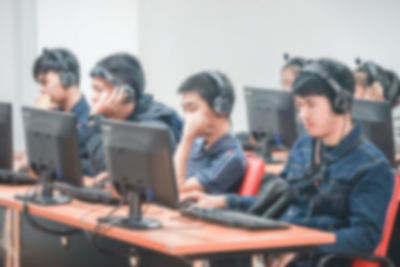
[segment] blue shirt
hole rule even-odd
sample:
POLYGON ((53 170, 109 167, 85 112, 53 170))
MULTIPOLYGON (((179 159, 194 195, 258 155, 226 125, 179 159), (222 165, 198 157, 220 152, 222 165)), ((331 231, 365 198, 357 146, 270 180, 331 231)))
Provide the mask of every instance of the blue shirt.
POLYGON ((90 165, 88 150, 86 146, 86 135, 88 118, 90 113, 90 107, 84 95, 80 99, 73 107, 70 111, 76 118, 78 134, 81 163, 82 170, 83 174, 87 175, 91 175, 92 173, 90 165))
MULTIPOLYGON (((281 220, 296 224, 333 232, 336 236, 336 244, 321 246, 317 250, 321 253, 371 253, 380 241, 388 204, 391 198, 394 182, 391 167, 383 153, 369 141, 362 137, 362 127, 357 122, 351 132, 335 147, 327 148, 322 150, 322 157, 330 162, 322 173, 322 177, 315 186, 317 190, 298 194, 297 198, 284 213, 281 220), (345 151, 359 140, 359 145, 343 156, 345 151)), ((315 140, 309 136, 305 136, 298 141, 292 149, 286 165, 281 175, 292 187, 299 188, 305 183, 304 175, 312 164, 313 146, 315 140)), ((255 198, 228 195, 227 202, 229 207, 245 209, 254 203, 255 198)))
POLYGON ((241 184, 246 168, 247 162, 246 157, 238 140, 234 137, 232 133, 228 133, 220 137, 210 148, 205 149, 205 138, 196 138, 192 146, 186 169, 186 177, 188 178, 195 177, 202 185, 208 193, 214 194, 228 192, 236 192, 241 184))

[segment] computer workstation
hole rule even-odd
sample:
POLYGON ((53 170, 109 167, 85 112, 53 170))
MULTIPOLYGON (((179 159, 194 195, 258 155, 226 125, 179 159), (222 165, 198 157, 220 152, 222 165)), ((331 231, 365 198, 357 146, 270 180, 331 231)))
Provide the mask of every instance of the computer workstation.
POLYGON ((29 107, 23 107, 23 118, 29 165, 32 170, 38 177, 39 182, 41 186, 39 191, 33 193, 18 195, 16 198, 29 202, 41 205, 48 205, 65 204, 71 201, 71 196, 87 201, 105 203, 117 202, 112 197, 108 191, 96 188, 83 186, 83 176, 81 170, 81 165, 79 155, 78 140, 75 117, 71 114, 58 111, 50 111, 29 107), (55 193, 53 189, 56 189, 62 193, 55 193))
POLYGON ((277 150, 284 150, 289 151, 291 147, 298 137, 294 103, 292 94, 286 91, 271 89, 266 89, 251 87, 244 88, 246 102, 248 123, 249 130, 259 144, 260 152, 266 163, 280 163, 284 161, 281 159, 272 158, 272 151, 277 150))
POLYGON ((33 184, 38 181, 28 174, 28 173, 20 171, 13 171, 13 135, 12 126, 13 128, 12 119, 12 107, 11 103, 0 102, 0 163, 0 183, 17 185, 18 184, 33 184))
POLYGON ((102 129, 106 159, 106 165, 114 186, 118 189, 122 197, 127 198, 129 202, 129 213, 127 217, 107 218, 100 218, 99 222, 103 223, 107 222, 115 225, 133 229, 146 229, 163 227, 158 221, 150 218, 142 217, 141 208, 142 196, 149 188, 152 192, 153 198, 148 200, 175 210, 179 209, 182 215, 217 223, 227 226, 239 227, 253 230, 260 229, 277 229, 288 228, 287 224, 272 220, 257 217, 253 215, 229 210, 202 208, 184 205, 183 207, 179 205, 177 184, 172 161, 172 146, 169 131, 166 127, 106 120, 102 125, 102 129))
MULTIPOLYGON (((67 113, 55 111, 48 111, 24 106, 23 110, 24 126, 29 164, 34 173, 38 175, 40 184, 36 186, 34 192, 16 195, 17 199, 40 205, 54 205, 67 204, 74 198, 88 202, 108 204, 129 204, 129 215, 122 218, 100 218, 99 223, 109 223, 135 229, 158 228, 162 227, 159 222, 142 217, 141 206, 143 201, 151 201, 175 209, 179 208, 176 180, 172 162, 173 149, 168 128, 155 126, 108 120, 103 121, 102 129, 107 170, 110 175, 111 182, 120 194, 122 198, 117 198, 108 191, 103 189, 83 186, 78 146, 76 125, 74 116, 67 113), (144 196, 151 195, 151 199, 144 196), (151 194, 145 194, 150 190, 151 194)), ((221 223, 228 226, 237 226, 252 229, 280 228, 288 226, 281 223, 258 218, 252 215, 219 210, 211 210, 185 207, 182 211, 183 215, 221 223)))
MULTIPOLYGON (((153 195, 152 202, 168 207, 161 213, 170 214, 168 217, 174 218, 179 207, 175 178, 172 165, 172 150, 168 130, 158 127, 111 121, 106 121, 103 126, 106 130, 103 131, 107 166, 112 182, 123 196, 129 195, 130 205, 129 209, 123 208, 128 212, 126 216, 119 220, 109 216, 106 221, 110 226, 116 223, 123 228, 132 229, 134 233, 144 225, 148 228, 148 220, 142 220, 147 217, 155 219, 150 225, 166 230, 160 233, 166 236, 179 236, 186 231, 179 231, 180 228, 188 230, 193 234, 203 235, 214 227, 209 227, 207 223, 199 228, 193 225, 200 223, 186 218, 195 217, 207 222, 215 222, 221 225, 218 232, 222 234, 227 230, 226 237, 231 236, 237 227, 249 229, 277 229, 288 228, 287 224, 262 219, 246 214, 239 214, 225 210, 191 209, 181 210, 179 217, 186 223, 175 231, 168 230, 172 222, 161 218, 159 212, 148 212, 147 207, 143 210, 144 218, 140 212, 142 200, 139 193, 151 188, 153 195), (130 147, 122 140, 135 140, 130 147), (132 164, 132 158, 138 158, 137 165, 132 164), (134 165, 136 172, 131 172, 134 165), (133 178, 132 174, 140 174, 133 178), (234 228, 223 226, 235 226, 234 228)), ((32 130, 27 132, 27 136, 31 136, 29 143, 33 142, 38 145, 32 147, 28 144, 28 151, 34 149, 31 162, 35 170, 47 170, 46 182, 54 189, 63 191, 66 195, 75 196, 64 188, 72 188, 80 190, 82 183, 78 159, 72 175, 63 175, 62 168, 68 168, 68 162, 55 162, 64 160, 68 157, 79 157, 74 149, 65 149, 65 146, 74 144, 74 141, 66 140, 76 138, 73 133, 76 129, 73 122, 69 116, 61 113, 45 111, 54 116, 48 116, 46 120, 49 124, 52 119, 60 121, 68 120, 67 126, 57 123, 52 127, 37 133, 40 124, 27 124, 24 128, 32 130), (51 165, 49 160, 35 154, 39 151, 47 151, 53 155, 51 165), (61 135, 60 129, 69 134, 61 135), (50 146, 53 148, 45 148, 41 146, 50 146), (43 142, 40 147, 39 142, 43 142)), ((64 203, 60 210, 43 206, 29 205, 29 211, 32 215, 45 214, 59 222, 74 223, 74 227, 82 220, 81 215, 74 219, 74 212, 79 210, 73 203, 64 203)), ((266 242, 249 242, 255 238, 248 231, 249 237, 243 237, 242 245, 232 248, 222 245, 221 250, 233 251, 242 249, 256 248, 261 249, 266 246, 266 242)), ((301 243, 295 242, 281 231, 281 239, 286 239, 288 243, 300 246, 312 246, 313 242, 332 242, 332 237, 328 235, 317 235, 315 240, 301 243)), ((174 245, 174 253, 181 254, 185 246, 179 242, 174 245)), ((205 246, 193 246, 192 254, 204 253, 205 246)), ((291 226, 288 230, 293 234, 301 234, 301 230, 291 226)), ((100 215, 96 218, 97 225, 105 222, 100 215)), ((31 108, 31 117, 40 114, 31 108)), ((127 241, 123 237, 122 231, 117 238, 127 241)), ((43 190, 38 199, 43 199, 43 190)), ((189 244, 193 241, 187 236, 189 244)), ((214 253, 219 253, 217 249, 213 249, 214 253)), ((79 214, 86 214, 83 209, 79 214)), ((259 234, 267 235, 265 231, 259 234)), ((115 237, 112 231, 110 237, 115 237)), ((206 250, 212 252, 211 247, 206 250)), ((12 203, 8 200, 4 203, 12 203)), ((154 240, 150 242, 162 242, 154 240)), ((266 247, 273 247, 272 244, 266 247)))
MULTIPOLYGON (((270 162, 271 152, 274 148, 273 145, 276 144, 276 136, 280 136, 281 143, 287 147, 290 148, 298 136, 300 137, 306 134, 304 128, 301 123, 296 121, 296 116, 292 94, 288 92, 268 89, 255 88, 245 87, 245 93, 246 99, 249 129, 256 139, 264 145, 262 152, 267 163, 270 162)), ((364 136, 377 146, 385 155, 390 163, 395 167, 395 149, 393 131, 393 126, 390 103, 385 101, 357 100, 353 100, 351 115, 352 119, 361 123, 364 136)))

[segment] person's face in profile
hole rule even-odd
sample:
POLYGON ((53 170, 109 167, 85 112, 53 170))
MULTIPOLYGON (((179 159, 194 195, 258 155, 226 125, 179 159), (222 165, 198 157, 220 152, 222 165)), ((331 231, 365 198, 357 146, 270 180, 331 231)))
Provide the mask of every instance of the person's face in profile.
POLYGON ((40 88, 40 94, 48 96, 53 103, 59 104, 63 102, 66 96, 66 89, 62 84, 60 79, 60 75, 56 72, 52 71, 49 71, 45 73, 40 73, 37 78, 40 88))
POLYGON ((92 101, 93 105, 97 104, 101 98, 111 96, 112 92, 113 92, 114 86, 105 79, 102 77, 96 77, 98 76, 92 78, 92 86, 93 90, 92 95, 92 101))
POLYGON ((281 89, 288 92, 292 91, 292 86, 296 78, 299 71, 299 68, 294 66, 287 66, 281 70, 281 89))
POLYGON ((186 92, 182 94, 182 106, 184 113, 184 117, 185 123, 191 123, 195 121, 202 124, 197 133, 198 136, 204 136, 208 134, 213 126, 213 122, 216 121, 217 116, 209 105, 206 100, 205 100, 196 92, 186 92))
POLYGON ((327 97, 319 95, 299 96, 295 95, 295 103, 298 114, 305 128, 309 135, 315 138, 323 138, 333 132, 336 128, 341 126, 342 120, 342 115, 335 114, 327 97))

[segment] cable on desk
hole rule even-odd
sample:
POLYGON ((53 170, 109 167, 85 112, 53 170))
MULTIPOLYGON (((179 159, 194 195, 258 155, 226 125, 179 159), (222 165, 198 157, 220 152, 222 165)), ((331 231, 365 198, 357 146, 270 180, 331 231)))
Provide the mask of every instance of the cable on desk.
MULTIPOLYGON (((68 236, 81 232, 81 230, 76 228, 66 228, 61 230, 59 229, 53 229, 43 225, 38 222, 29 212, 29 205, 28 196, 30 192, 30 190, 29 190, 25 193, 25 197, 23 203, 23 213, 22 213, 27 219, 27 220, 32 227, 39 231, 49 234, 59 236, 68 236)), ((39 186, 40 185, 35 185, 33 188, 33 195, 35 195, 38 193, 37 190, 39 186)))
MULTIPOLYGON (((115 256, 119 256, 128 257, 137 256, 137 252, 134 248, 130 248, 130 250, 126 253, 109 249, 99 246, 98 242, 102 236, 101 234, 105 235, 104 234, 114 225, 110 224, 106 227, 103 225, 108 223, 106 223, 98 222, 95 227, 92 234, 83 227, 84 217, 86 216, 83 216, 81 220, 82 224, 82 228, 88 240, 97 251, 103 254, 105 254, 115 256)), ((121 199, 117 206, 112 209, 105 217, 107 221, 111 218, 114 213, 118 211, 125 202, 125 200, 122 196, 121 199)), ((121 192, 125 192, 125 187, 123 191, 121 192)), ((85 215, 87 216, 89 213, 85 215)))

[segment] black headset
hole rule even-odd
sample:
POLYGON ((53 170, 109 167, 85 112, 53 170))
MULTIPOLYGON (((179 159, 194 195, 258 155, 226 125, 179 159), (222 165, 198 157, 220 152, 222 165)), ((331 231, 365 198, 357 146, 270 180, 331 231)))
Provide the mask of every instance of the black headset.
POLYGON ((63 87, 68 88, 73 85, 77 85, 78 81, 78 77, 77 76, 68 66, 60 51, 54 50, 50 50, 44 47, 43 51, 43 55, 52 58, 59 63, 62 69, 61 70, 59 74, 60 76, 60 80, 63 87))
POLYGON ((377 81, 383 86, 381 87, 387 88, 388 84, 388 83, 382 76, 379 72, 377 64, 371 61, 363 61, 359 58, 355 58, 357 59, 355 60, 356 64, 367 71, 367 83, 368 85, 372 85, 375 81, 377 81))
POLYGON ((399 94, 400 86, 399 79, 395 72, 391 71, 387 71, 388 79, 390 84, 387 91, 387 99, 393 104, 394 104, 398 101, 397 100, 399 94))
POLYGON ((92 77, 97 77, 95 76, 101 77, 105 79, 110 83, 115 86, 123 89, 127 96, 125 100, 125 103, 134 101, 136 98, 136 94, 134 88, 128 84, 122 82, 106 69, 103 67, 98 65, 94 67, 90 73, 91 78, 92 77))
POLYGON ((330 76, 320 64, 310 64, 302 68, 301 72, 311 73, 316 75, 326 82, 332 89, 334 91, 335 97, 333 103, 333 109, 335 113, 339 114, 343 114, 350 111, 353 97, 351 93, 343 88, 334 78, 330 76))
POLYGON ((219 72, 215 71, 208 71, 204 73, 216 84, 218 92, 217 96, 214 99, 212 105, 213 110, 219 115, 222 116, 229 117, 232 111, 233 107, 232 99, 229 95, 229 89, 228 87, 230 86, 223 76, 219 72))

